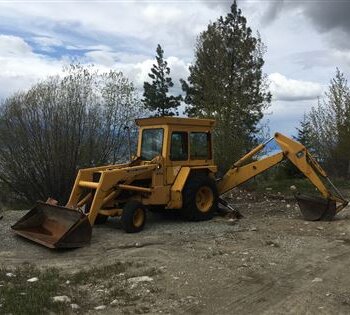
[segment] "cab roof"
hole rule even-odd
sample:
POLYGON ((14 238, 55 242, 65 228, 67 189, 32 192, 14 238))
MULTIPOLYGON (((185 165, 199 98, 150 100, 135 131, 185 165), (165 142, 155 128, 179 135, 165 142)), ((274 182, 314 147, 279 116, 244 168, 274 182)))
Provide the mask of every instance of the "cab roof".
POLYGON ((164 116, 166 117, 157 117, 145 118, 137 119, 135 120, 137 125, 140 126, 166 125, 175 125, 190 126, 194 126, 213 127, 215 124, 215 120, 211 119, 188 118, 172 117, 164 116))

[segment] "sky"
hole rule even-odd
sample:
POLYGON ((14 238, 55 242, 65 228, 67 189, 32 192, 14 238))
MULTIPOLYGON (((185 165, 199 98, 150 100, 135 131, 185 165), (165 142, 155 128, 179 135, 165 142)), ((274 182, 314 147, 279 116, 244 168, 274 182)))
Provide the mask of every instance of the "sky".
MULTIPOLYGON (((51 75, 61 72, 63 66, 75 61, 85 64, 93 64, 101 70, 115 69, 120 70, 132 81, 141 94, 143 84, 153 63, 157 44, 161 44, 171 70, 171 76, 175 84, 174 93, 180 92, 179 78, 188 78, 188 67, 194 60, 194 50, 196 39, 208 24, 229 11, 232 1, 186 0, 169 1, 163 0, 146 1, 80 0, 73 1, 67 0, 38 0, 6 1, 0 0, 0 99, 4 99, 16 91, 26 89, 39 80, 51 75)), ((292 136, 304 114, 317 104, 317 99, 322 98, 337 67, 348 76, 350 67, 350 0, 306 0, 302 1, 294 0, 239 0, 238 4, 254 33, 259 32, 267 49, 264 68, 273 97, 272 104, 265 114, 264 122, 268 124, 271 133, 278 131, 292 136)))

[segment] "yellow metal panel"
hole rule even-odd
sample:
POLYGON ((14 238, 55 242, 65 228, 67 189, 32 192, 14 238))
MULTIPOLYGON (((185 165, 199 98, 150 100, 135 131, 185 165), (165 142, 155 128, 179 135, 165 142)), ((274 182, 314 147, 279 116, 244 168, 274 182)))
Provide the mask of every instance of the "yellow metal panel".
POLYGON ((142 198, 142 203, 146 205, 167 205, 170 199, 170 185, 167 186, 158 186, 152 187, 152 193, 148 195, 144 196, 143 194, 142 198))
POLYGON ((167 208, 174 209, 178 209, 182 207, 182 190, 185 184, 190 173, 191 169, 190 167, 182 167, 176 178, 175 182, 171 188, 171 199, 167 206, 167 208))
POLYGON ((165 125, 183 125, 188 126, 187 130, 190 130, 191 127, 200 126, 209 126, 213 127, 215 124, 215 120, 209 119, 186 118, 174 117, 153 117, 151 118, 147 118, 137 119, 135 120, 137 125, 140 126, 144 126, 165 125))
POLYGON ((258 161, 256 161, 244 166, 231 168, 218 183, 217 188, 220 195, 232 189, 233 188, 238 186, 250 179, 263 172, 282 161, 284 157, 283 152, 281 152, 276 154, 258 161))
POLYGON ((166 183, 170 185, 172 185, 174 182, 181 168, 180 164, 179 166, 168 166, 166 170, 167 174, 166 175, 166 183))

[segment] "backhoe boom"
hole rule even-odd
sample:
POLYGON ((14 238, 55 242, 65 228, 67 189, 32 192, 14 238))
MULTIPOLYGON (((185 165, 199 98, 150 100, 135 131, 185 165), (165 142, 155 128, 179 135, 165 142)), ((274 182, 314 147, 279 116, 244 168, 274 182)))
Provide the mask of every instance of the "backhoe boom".
POLYGON ((273 137, 263 144, 261 144, 248 153, 233 165, 218 184, 218 190, 220 195, 238 186, 259 174, 278 164, 285 159, 289 159, 311 182, 319 191, 326 200, 336 203, 341 203, 336 208, 336 213, 342 210, 348 203, 341 194, 331 182, 326 173, 305 147, 305 146, 298 142, 279 133, 276 133, 273 137), (274 139, 281 149, 281 152, 250 163, 246 164, 249 160, 264 149, 268 143, 274 139), (324 183, 323 179, 327 180, 332 185, 333 191, 327 188, 324 183))

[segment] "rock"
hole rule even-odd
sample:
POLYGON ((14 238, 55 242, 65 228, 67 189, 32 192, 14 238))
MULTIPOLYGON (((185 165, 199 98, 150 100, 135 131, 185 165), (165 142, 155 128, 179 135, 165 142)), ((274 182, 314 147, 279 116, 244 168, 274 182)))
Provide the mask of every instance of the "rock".
POLYGON ((317 277, 313 279, 312 282, 322 282, 323 280, 324 279, 320 278, 317 277))
POLYGON ((52 298, 54 302, 68 303, 72 301, 71 300, 68 296, 64 295, 62 296, 56 296, 52 298))
POLYGON ((10 277, 16 277, 16 275, 10 272, 5 274, 7 275, 5 276, 10 277))
POLYGON ((290 190, 294 191, 298 188, 294 185, 291 185, 290 188, 290 190))
POLYGON ((68 280, 65 282, 68 286, 70 284, 70 280, 68 280))
POLYGON ((127 279, 128 282, 131 283, 136 284, 142 282, 152 282, 153 280, 154 279, 148 276, 138 276, 140 277, 135 277, 127 279))
POLYGON ((102 305, 94 307, 95 310, 102 310, 106 309, 106 306, 105 305, 102 305))
POLYGON ((28 279, 27 282, 35 282, 39 280, 37 277, 35 277, 28 279))
POLYGON ((317 229, 319 230, 323 230, 325 229, 321 226, 318 226, 317 229))
POLYGON ((78 304, 72 303, 74 304, 70 304, 71 308, 74 310, 80 309, 80 306, 78 304))
POLYGON ((270 187, 266 187, 265 190, 268 191, 272 191, 272 188, 270 187))
POLYGON ((292 206, 290 204, 286 204, 286 208, 290 208, 292 206))
POLYGON ((273 247, 280 247, 279 244, 273 241, 269 240, 268 240, 264 242, 266 243, 265 244, 270 246, 273 247))
POLYGON ((118 304, 118 300, 116 299, 114 299, 114 300, 110 302, 110 305, 114 306, 112 305, 117 305, 118 304))
POLYGON ((255 227, 253 227, 249 230, 252 231, 257 231, 257 228, 255 227))

